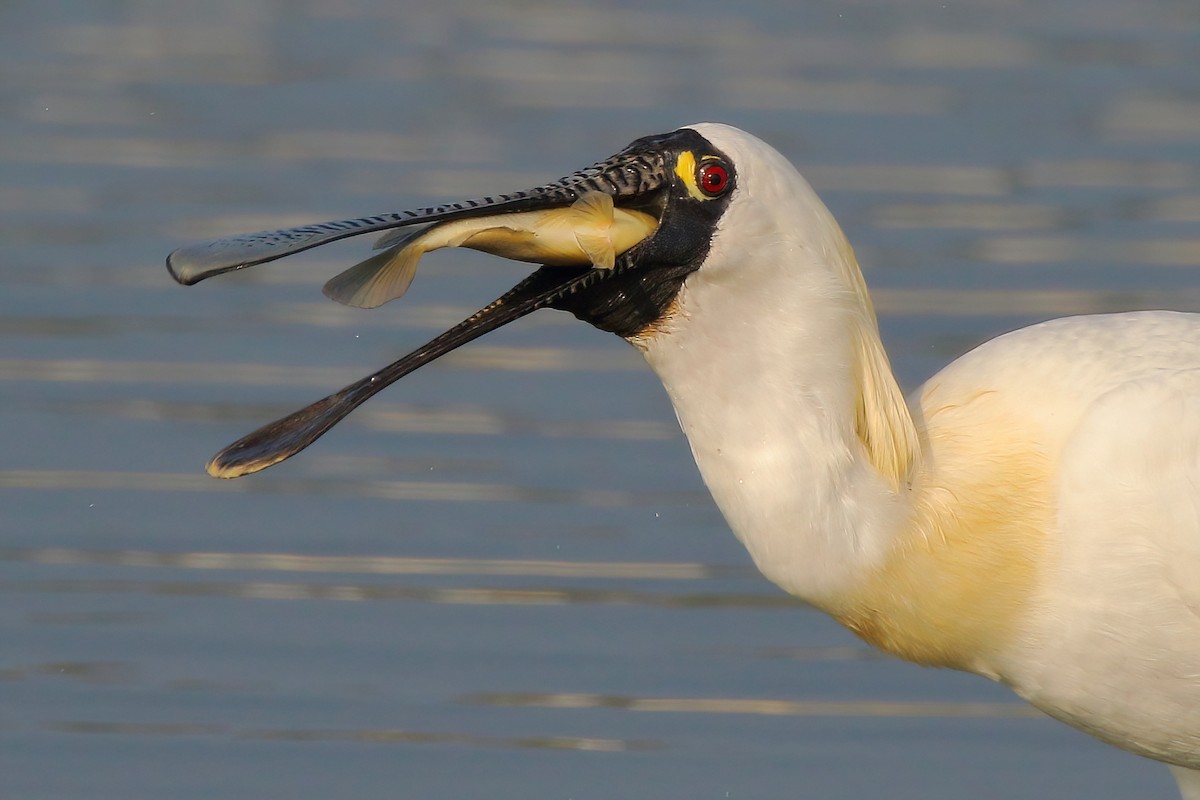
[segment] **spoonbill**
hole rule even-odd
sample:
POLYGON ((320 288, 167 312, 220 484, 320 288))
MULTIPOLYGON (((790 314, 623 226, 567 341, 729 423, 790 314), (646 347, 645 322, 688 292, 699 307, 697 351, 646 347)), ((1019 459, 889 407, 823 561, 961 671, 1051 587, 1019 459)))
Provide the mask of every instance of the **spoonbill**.
POLYGON ((384 252, 331 280, 326 293, 343 302, 371 307, 403 294, 424 251, 462 245, 543 265, 503 296, 395 363, 224 448, 207 466, 213 476, 229 478, 263 469, 300 451, 387 384, 476 337, 541 308, 560 309, 632 343, 662 380, 707 487, 734 533, 769 580, 834 617, 868 643, 915 663, 969 671, 1003 683, 1039 709, 1112 745, 1169 765, 1185 800, 1200 800, 1200 315, 1162 311, 1071 317, 1038 324, 994 338, 948 365, 906 399, 893 376, 860 267, 839 225, 794 167, 768 144, 732 126, 705 122, 637 140, 619 153, 571 176, 528 191, 374 217, 258 233, 182 248, 169 255, 168 268, 183 284, 265 262, 345 237, 421 225, 414 233, 384 235, 384 252))

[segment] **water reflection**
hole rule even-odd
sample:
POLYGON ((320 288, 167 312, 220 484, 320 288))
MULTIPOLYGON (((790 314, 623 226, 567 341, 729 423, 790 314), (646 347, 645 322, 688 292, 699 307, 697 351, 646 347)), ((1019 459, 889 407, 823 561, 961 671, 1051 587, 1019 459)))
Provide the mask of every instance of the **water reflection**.
POLYGON ((122 472, 111 470, 0 470, 0 489, 43 490, 68 490, 91 489, 113 491, 228 493, 302 494, 309 496, 334 495, 396 501, 465 502, 476 503, 541 503, 597 507, 649 507, 703 502, 706 496, 699 492, 676 492, 655 490, 577 489, 559 489, 496 483, 308 478, 265 479, 254 481, 217 481, 202 473, 122 472))
POLYGON ((1156 160, 1129 161, 1110 159, 1093 159, 1062 161, 1036 161, 1019 170, 1017 179, 1021 186, 1031 188, 1135 188, 1165 190, 1195 187, 1200 183, 1200 167, 1193 163, 1156 160))
POLYGON ((1147 201, 1139 206, 1136 216, 1142 219, 1173 223, 1200 223, 1200 195, 1183 195, 1185 196, 1169 197, 1147 201))
POLYGON ((919 315, 926 318, 951 316, 972 317, 987 315, 1004 316, 1019 314, 1047 318, 1067 315, 1181 307, 1200 307, 1200 289, 1081 290, 1077 289, 998 289, 983 291, 939 289, 916 290, 890 289, 875 293, 877 308, 887 309, 887 313, 898 315, 919 315))
POLYGON ((252 581, 239 582, 185 581, 69 580, 47 579, 31 582, 13 582, 5 588, 9 591, 61 594, 171 596, 190 597, 221 597, 254 600, 317 600, 347 602, 418 602, 431 604, 517 606, 542 605, 625 605, 668 608, 737 608, 748 609, 807 608, 801 601, 782 595, 714 593, 666 593, 576 588, 526 588, 504 589, 474 587, 436 588, 367 584, 341 584, 252 581))
MULTIPOLYGON (((352 371, 347 368, 227 362, 223 363, 143 362, 72 359, 46 360, 0 359, 0 380, 25 380, 94 382, 230 383, 261 386, 339 386, 360 376, 361 368, 352 371)), ((480 346, 450 354, 444 358, 444 364, 456 364, 465 368, 513 371, 590 371, 629 370, 637 363, 624 352, 596 354, 592 359, 586 353, 553 347, 530 348, 524 347, 480 346)))
MULTIPOLYGON (((73 662, 48 662, 27 666, 7 667, 0 671, 0 680, 25 680, 37 678, 50 678, 67 680, 88 684, 107 684, 130 683, 134 678, 134 670, 131 664, 122 662, 75 661, 73 662)), ((81 620, 84 624, 94 624, 98 621, 107 624, 115 621, 111 619, 88 618, 81 620)), ((57 620, 52 624, 75 624, 75 621, 57 620)))
POLYGON ((879 206, 874 211, 874 224, 884 228, 955 228, 979 230, 1036 229, 1061 227, 1066 216, 1063 211, 1047 206, 988 203, 908 203, 879 206))
POLYGON ((804 176, 820 191, 843 191, 847 192, 937 194, 955 196, 997 196, 1012 193, 1014 177, 1003 169, 973 166, 865 164, 848 165, 802 165, 804 176))
POLYGON ((1038 719, 1044 715, 1020 702, 1000 703, 907 702, 883 701, 810 701, 740 698, 653 698, 587 694, 529 693, 481 693, 460 698, 462 702, 485 705, 565 709, 598 708, 665 713, 740 714, 776 716, 841 717, 917 717, 1038 719))
POLYGON ((1143 96, 1134 95, 1119 98, 1101 122, 1101 130, 1112 138, 1125 141, 1132 140, 1167 141, 1177 140, 1194 141, 1200 138, 1200 103, 1191 98, 1147 95, 1143 96))
POLYGON ((934 114, 945 110, 953 102, 953 93, 944 87, 911 85, 873 80, 808 80, 796 77, 754 75, 720 81, 719 87, 725 94, 730 106, 741 109, 772 109, 787 107, 806 112, 873 114, 934 114))
MULTIPOLYGON (((309 582, 256 580, 203 581, 187 579, 44 578, 9 582, 3 586, 9 592, 66 594, 225 597, 259 600, 306 600, 376 602, 413 602, 460 605, 630 605, 661 608, 805 608, 799 600, 777 593, 746 594, 726 591, 605 589, 582 585, 559 587, 493 587, 402 585, 394 581, 350 583, 323 578, 309 582)), ((703 581, 711 579, 752 577, 747 570, 703 564, 672 564, 365 557, 305 556, 292 554, 182 553, 50 549, 42 550, 0 550, 0 560, 58 566, 102 565, 177 570, 238 570, 394 576, 489 576, 656 581, 703 581)))
POLYGON ((354 573, 386 575, 483 575, 660 580, 698 580, 715 577, 752 576, 752 570, 691 563, 588 562, 376 556, 323 556, 277 553, 125 551, 74 550, 62 548, 43 549, 0 549, 0 560, 59 565, 102 565, 204 570, 255 570, 264 571, 354 573))
POLYGON ((377 745, 431 744, 508 749, 538 749, 612 752, 657 750, 663 747, 663 743, 651 740, 632 740, 554 736, 520 737, 487 736, 456 733, 386 729, 265 729, 241 728, 220 724, 121 722, 112 721, 62 721, 48 723, 44 728, 57 732, 94 735, 101 734, 155 738, 172 737, 220 737, 236 739, 302 743, 309 742, 336 742, 377 745))
POLYGON ((1189 267, 1200 265, 1200 238, 1168 239, 1164 238, 1114 242, 1081 237, 1061 236, 1029 236, 978 240, 972 248, 972 255, 979 260, 1007 264, 1029 263, 1037 264, 1078 261, 1148 266, 1166 266, 1189 267))

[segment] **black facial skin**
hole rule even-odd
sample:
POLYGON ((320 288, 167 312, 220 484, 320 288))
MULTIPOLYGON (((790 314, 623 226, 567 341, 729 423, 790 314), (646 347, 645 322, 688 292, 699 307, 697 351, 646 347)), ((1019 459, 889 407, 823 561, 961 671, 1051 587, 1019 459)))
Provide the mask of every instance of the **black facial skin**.
MULTIPOLYGON (((378 391, 425 364, 482 335, 540 308, 562 309, 597 327, 630 340, 664 318, 688 276, 699 268, 708 255, 715 229, 737 185, 734 165, 695 130, 683 129, 638 140, 614 157, 551 185, 515 195, 421 210, 414 221, 480 216, 504 205, 505 211, 570 204, 583 190, 598 189, 612 194, 618 205, 658 215, 661 223, 653 235, 619 256, 613 269, 543 266, 493 303, 399 360, 329 396, 253 432, 222 450, 209 462, 208 471, 216 477, 231 478, 261 470, 300 452, 378 391), (689 150, 698 164, 708 157, 718 157, 728 173, 728 182, 720 195, 698 200, 674 169, 681 154, 689 150)), ((414 222, 401 214, 254 234, 185 248, 173 254, 167 265, 178 280, 186 283, 274 259, 343 237, 347 228, 360 233, 414 222)))
POLYGON ((620 261, 612 275, 580 290, 552 300, 547 307, 568 311, 581 320, 626 339, 631 339, 663 318, 689 275, 700 267, 707 257, 718 221, 728 206, 736 181, 732 165, 724 156, 695 131, 687 129, 674 135, 672 162, 683 151, 690 150, 699 156, 718 155, 730 171, 729 185, 721 196, 704 200, 694 199, 677 174, 664 190, 667 195, 660 226, 653 236, 628 252, 634 266, 625 269, 620 261))

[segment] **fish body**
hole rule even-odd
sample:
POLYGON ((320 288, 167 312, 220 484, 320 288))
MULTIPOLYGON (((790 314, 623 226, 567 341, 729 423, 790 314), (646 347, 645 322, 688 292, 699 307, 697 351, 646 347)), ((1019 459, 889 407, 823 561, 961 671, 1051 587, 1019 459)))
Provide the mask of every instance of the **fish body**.
POLYGON ((416 232, 391 232, 378 239, 375 248, 387 248, 329 280, 322 291, 335 302, 370 309, 402 296, 412 283, 422 254, 445 247, 465 247, 511 259, 553 266, 576 266, 590 264, 599 269, 612 269, 616 257, 653 233, 659 222, 654 216, 640 211, 616 207, 610 194, 595 191, 584 193, 569 207, 455 220, 435 224, 416 232))

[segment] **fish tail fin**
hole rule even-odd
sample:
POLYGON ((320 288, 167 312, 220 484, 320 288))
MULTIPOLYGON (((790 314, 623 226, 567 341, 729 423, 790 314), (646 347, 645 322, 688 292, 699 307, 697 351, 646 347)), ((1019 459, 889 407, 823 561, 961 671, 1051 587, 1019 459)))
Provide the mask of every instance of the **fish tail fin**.
POLYGON ((335 301, 346 305, 363 308, 374 308, 404 295, 414 279, 423 250, 419 247, 405 246, 396 246, 375 255, 338 274, 325 283, 322 290, 326 296, 335 301))

